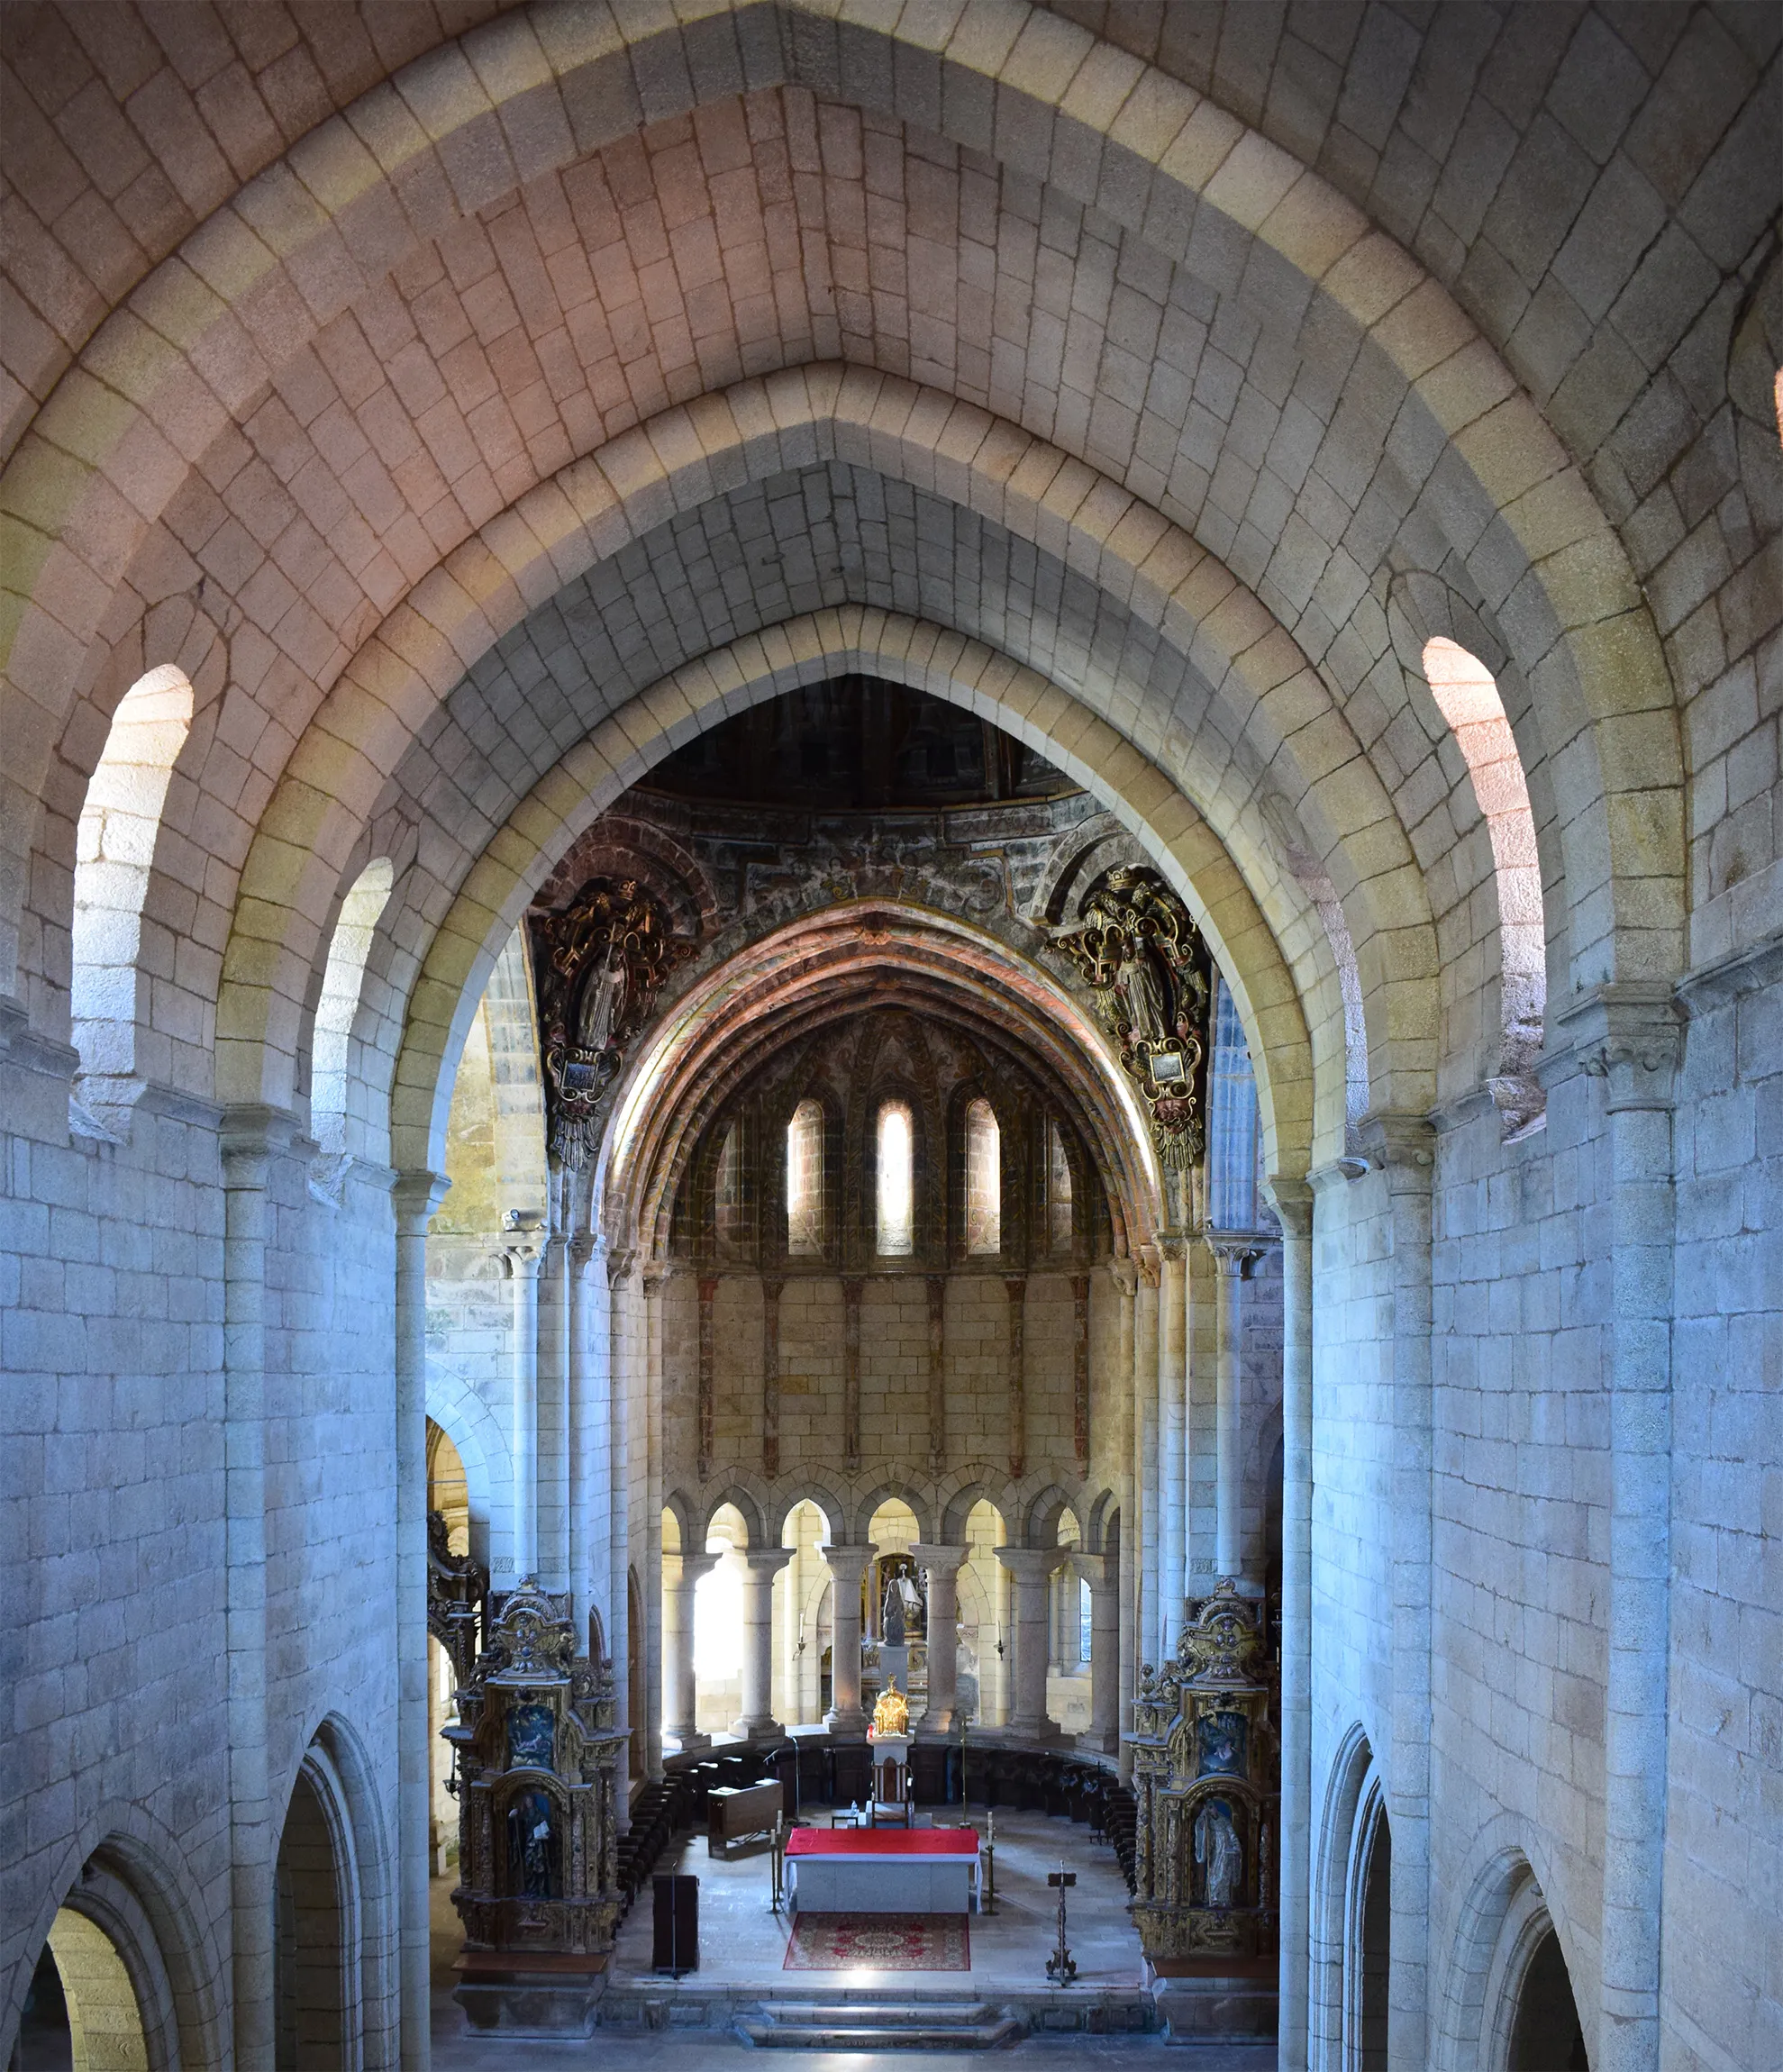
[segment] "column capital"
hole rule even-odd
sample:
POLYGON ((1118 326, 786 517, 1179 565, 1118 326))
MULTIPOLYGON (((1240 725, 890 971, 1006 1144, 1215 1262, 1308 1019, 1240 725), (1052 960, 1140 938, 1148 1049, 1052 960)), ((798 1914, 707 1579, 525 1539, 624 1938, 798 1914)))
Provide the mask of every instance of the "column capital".
POLYGON ((1119 1569, 1118 1558, 1113 1555, 1072 1551, 1071 1564, 1079 1580, 1089 1583, 1093 1592, 1114 1586, 1118 1581, 1119 1569))
POLYGON ((690 1552, 678 1553, 665 1549, 661 1557, 665 1567, 665 1580, 671 1580, 679 1586, 688 1586, 714 1570, 723 1557, 719 1552, 690 1552), (670 1579, 667 1574, 667 1564, 672 1561, 679 1564, 679 1574, 670 1579))
POLYGON ((1554 1022, 1568 1031, 1578 1067, 1587 1076, 1606 1079, 1607 1111, 1669 1110, 1674 1103, 1676 1073, 1682 1059, 1684 1025, 1670 984, 1663 981, 1627 981, 1599 986, 1563 1004, 1554 1014, 1554 1022))
POLYGON ((1044 1583, 1057 1569, 1072 1557, 1074 1549, 1069 1547, 1034 1549, 1002 1546, 994 1549, 996 1558, 1018 1582, 1044 1583))
POLYGON ((289 1111, 265 1104, 234 1104, 223 1109, 219 1134, 225 1187, 263 1186, 269 1159, 290 1151, 303 1133, 297 1116, 289 1111))
POLYGON ((970 1546, 919 1542, 913 1542, 906 1550, 924 1571, 946 1577, 955 1576, 970 1556, 970 1546))
POLYGON ((1203 1239, 1214 1259, 1222 1277, 1242 1277, 1245 1267, 1267 1249, 1266 1240, 1256 1231, 1222 1230, 1208 1225, 1202 1232, 1203 1239))
POLYGON ((453 1182, 447 1176, 425 1168, 413 1168, 397 1172, 392 1192, 399 1234, 424 1235, 427 1225, 444 1200, 453 1182))
POLYGON ((851 1582, 858 1586, 868 1566, 878 1552, 878 1546, 869 1542, 844 1545, 820 1545, 818 1551, 838 1582, 851 1582))
POLYGON ((1146 1244, 1136 1248, 1133 1256, 1142 1287, 1155 1291, 1160 1282, 1160 1259, 1156 1246, 1146 1244))
POLYGON ((1109 1276, 1122 1295, 1131 1297, 1135 1292, 1138 1283, 1138 1267, 1133 1259, 1123 1256, 1110 1259, 1106 1263, 1109 1276))
POLYGON ((1170 1229, 1154 1233, 1153 1249, 1160 1263, 1179 1264, 1186 1257, 1187 1241, 1185 1232, 1178 1229, 1170 1229))
POLYGON ((1311 1236, 1315 1196, 1313 1188, 1306 1179, 1285 1175, 1269 1175, 1263 1185, 1287 1234, 1306 1239, 1311 1236))
POLYGON ((764 1577, 769 1580, 791 1561, 797 1550, 794 1548, 769 1547, 758 1549, 734 1549, 732 1559, 741 1564, 751 1577, 764 1577))
POLYGON ((1371 1166, 1400 1168, 1429 1184, 1434 1164, 1435 1130, 1426 1116, 1407 1113, 1378 1110, 1364 1117, 1358 1131, 1371 1166))

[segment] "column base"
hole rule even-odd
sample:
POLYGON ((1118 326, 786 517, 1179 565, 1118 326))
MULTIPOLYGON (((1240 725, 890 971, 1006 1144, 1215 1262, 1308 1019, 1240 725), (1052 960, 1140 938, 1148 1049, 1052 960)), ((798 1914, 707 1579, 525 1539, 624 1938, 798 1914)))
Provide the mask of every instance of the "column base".
POLYGON ((454 1964, 460 1976, 452 1994, 473 2031, 500 2031, 515 2039, 587 2038, 596 2031, 599 2001, 606 1986, 607 1957, 569 1957, 542 1953, 531 1957, 520 1952, 465 1952, 454 1964))
POLYGON ((1067 1739, 1060 1725, 1048 1715, 1035 1721, 1026 1721, 1012 1717, 1003 1731, 1022 1740, 1038 1742, 1060 1742, 1067 1739))
POLYGON ((770 1716, 751 1719, 739 1718, 731 1723, 730 1731, 735 1737, 748 1740, 777 1740, 785 1738, 786 1730, 783 1724, 770 1716))
POLYGON ((1088 1752, 1104 1753, 1115 1753, 1122 1744, 1118 1730, 1092 1728, 1075 1736, 1076 1746, 1088 1752))
POLYGON ((823 1722, 833 1739, 864 1740, 870 1722, 869 1715, 861 1708, 851 1708, 846 1711, 833 1710, 824 1715, 823 1722))
POLYGON ((677 1752, 687 1753, 708 1748, 713 1744, 710 1735, 689 1729, 685 1733, 671 1727, 664 1730, 664 1740, 673 1741, 677 1752))

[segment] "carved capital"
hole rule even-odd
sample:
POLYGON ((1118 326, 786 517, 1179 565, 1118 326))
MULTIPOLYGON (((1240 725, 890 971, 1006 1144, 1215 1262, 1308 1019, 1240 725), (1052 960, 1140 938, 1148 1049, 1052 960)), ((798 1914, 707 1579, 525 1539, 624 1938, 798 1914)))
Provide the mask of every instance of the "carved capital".
POLYGON ((392 1192, 399 1235, 424 1235, 427 1226, 443 1202, 452 1184, 449 1177, 423 1168, 398 1172, 392 1192))
POLYGON ((1434 1163, 1435 1131, 1427 1116, 1378 1110, 1364 1118, 1359 1134, 1370 1165, 1380 1169, 1396 1169, 1429 1184, 1434 1163))
POLYGON ((1265 1189, 1286 1233, 1304 1239, 1311 1237, 1315 1193, 1307 1179, 1281 1175, 1269 1175, 1264 1182, 1265 1189))
POLYGON ((1670 986, 1656 980, 1604 985, 1568 1004, 1554 1018, 1572 1037, 1575 1058, 1585 1075, 1606 1080, 1607 1112, 1668 1110, 1674 1104, 1676 1075, 1681 1060, 1684 1026, 1670 986))
POLYGON ((1201 1233, 1222 1277, 1242 1278, 1249 1264, 1262 1253, 1267 1247, 1256 1232, 1224 1231, 1209 1226, 1201 1233))

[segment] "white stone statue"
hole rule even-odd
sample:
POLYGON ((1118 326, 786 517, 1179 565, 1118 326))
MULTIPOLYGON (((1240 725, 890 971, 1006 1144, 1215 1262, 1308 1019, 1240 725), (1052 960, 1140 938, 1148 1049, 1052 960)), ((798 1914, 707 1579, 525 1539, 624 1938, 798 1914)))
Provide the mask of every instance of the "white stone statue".
POLYGON ((1194 1858, 1205 1872, 1205 1904, 1211 1908, 1228 1909, 1236 1904, 1242 1870, 1242 1847, 1224 1802, 1213 1799, 1203 1806, 1196 1820, 1194 1833, 1194 1858))

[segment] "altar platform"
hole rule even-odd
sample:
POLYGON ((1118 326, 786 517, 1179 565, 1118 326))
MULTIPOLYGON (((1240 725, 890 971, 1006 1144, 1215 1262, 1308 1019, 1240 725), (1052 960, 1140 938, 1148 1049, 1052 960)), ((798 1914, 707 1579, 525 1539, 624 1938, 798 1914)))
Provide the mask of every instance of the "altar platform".
POLYGON ((962 1913, 978 1911, 981 1895, 980 1837, 974 1828, 920 1827, 794 1828, 786 1846, 786 1885, 788 1913, 962 1913))

